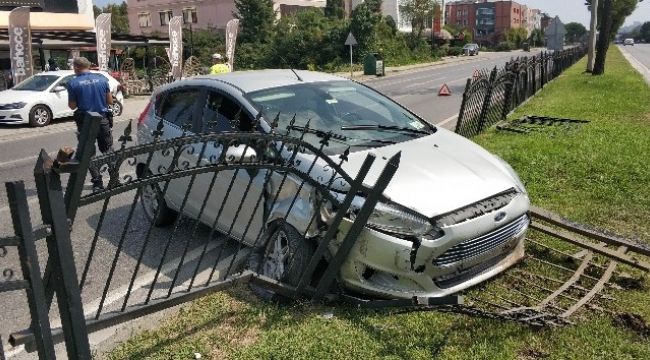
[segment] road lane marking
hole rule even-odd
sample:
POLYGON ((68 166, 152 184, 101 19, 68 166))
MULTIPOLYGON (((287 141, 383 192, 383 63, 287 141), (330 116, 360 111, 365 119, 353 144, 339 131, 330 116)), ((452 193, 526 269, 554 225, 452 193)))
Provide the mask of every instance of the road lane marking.
POLYGON ((438 123, 435 124, 438 126, 443 126, 448 123, 452 121, 457 119, 459 116, 459 114, 455 114, 444 120, 438 123))

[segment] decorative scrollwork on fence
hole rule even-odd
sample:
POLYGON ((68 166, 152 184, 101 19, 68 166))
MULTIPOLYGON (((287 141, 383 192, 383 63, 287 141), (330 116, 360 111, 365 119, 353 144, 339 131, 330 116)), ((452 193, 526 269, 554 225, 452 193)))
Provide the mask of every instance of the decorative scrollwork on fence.
POLYGON ((183 68, 183 77, 189 77, 206 74, 204 67, 198 57, 194 56, 190 56, 187 60, 186 58, 183 68))

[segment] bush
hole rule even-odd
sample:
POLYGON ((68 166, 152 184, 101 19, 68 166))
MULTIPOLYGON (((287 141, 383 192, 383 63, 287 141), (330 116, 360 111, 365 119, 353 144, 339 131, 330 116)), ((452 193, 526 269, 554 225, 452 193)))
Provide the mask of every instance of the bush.
POLYGON ((463 50, 462 47, 459 46, 449 47, 447 54, 449 56, 459 56, 463 54, 463 50))
POLYGON ((496 51, 510 51, 514 49, 515 49, 515 47, 513 43, 505 41, 498 43, 497 46, 495 48, 496 51))

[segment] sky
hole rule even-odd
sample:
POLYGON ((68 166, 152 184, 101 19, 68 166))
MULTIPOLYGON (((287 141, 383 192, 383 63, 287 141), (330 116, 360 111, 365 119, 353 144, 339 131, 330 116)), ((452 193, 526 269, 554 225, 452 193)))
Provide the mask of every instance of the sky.
MULTIPOLYGON (((552 16, 559 15, 561 20, 565 23, 574 22, 579 22, 588 27, 590 18, 584 0, 517 0, 518 3, 529 5, 532 7, 537 8, 547 13, 552 16)), ((650 20, 650 0, 647 0, 640 3, 634 13, 626 19, 625 25, 629 25, 637 21, 642 23, 650 20)), ((122 3, 124 0, 94 0, 94 4, 101 7, 109 3, 122 3)))
MULTIPOLYGON (((563 23, 578 22, 588 27, 590 20, 590 14, 584 4, 585 0, 515 0, 518 2, 541 10, 552 16, 559 16, 563 23)), ((650 0, 645 0, 637 5, 635 12, 626 19, 625 25, 629 25, 637 21, 642 23, 650 20, 650 0)))

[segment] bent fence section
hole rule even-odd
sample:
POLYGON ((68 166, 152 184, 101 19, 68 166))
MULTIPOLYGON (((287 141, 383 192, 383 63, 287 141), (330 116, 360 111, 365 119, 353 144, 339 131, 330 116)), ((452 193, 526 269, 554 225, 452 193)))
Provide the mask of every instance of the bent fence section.
POLYGON ((555 78, 585 55, 587 49, 583 47, 578 47, 552 53, 543 52, 536 56, 515 58, 505 64, 503 68, 499 69, 495 67, 491 72, 480 72, 477 77, 467 80, 455 132, 466 137, 473 137, 498 122, 505 119, 508 113, 513 110, 544 87, 549 82, 555 78))
MULTIPOLYGON (((355 174, 348 174, 342 167, 348 160, 349 150, 333 156, 328 150, 330 135, 323 133, 317 146, 302 140, 310 130, 308 123, 301 132, 291 134, 229 133, 186 134, 175 138, 164 138, 165 129, 162 120, 153 131, 153 143, 127 147, 132 138, 130 124, 119 140, 121 149, 93 158, 94 141, 81 141, 76 160, 67 161, 62 154, 55 160, 42 150, 34 171, 43 225, 32 230, 24 186, 20 182, 7 184, 15 236, 0 239, 0 256, 4 256, 7 247, 18 247, 24 281, 0 282, 0 291, 27 290, 32 326, 9 336, 11 345, 25 345, 29 351, 37 351, 42 359, 54 358, 54 344, 64 341, 69 358, 89 359, 91 355, 88 334, 242 283, 251 282, 264 294, 321 299, 329 293, 343 265, 378 201, 387 201, 382 193, 399 167, 400 153, 383 160, 369 154, 355 174), (91 190, 84 186, 90 168, 98 169, 108 179, 107 188, 91 190), (46 240, 47 264, 42 278, 35 246, 41 240, 46 240), (55 295, 61 321, 60 327, 51 326, 48 315, 55 295), (380 167, 379 176, 368 184, 366 177, 373 167, 380 167), (63 174, 69 174, 64 192, 63 174)), ((98 121, 87 121, 80 139, 95 139, 98 129, 98 121)))

